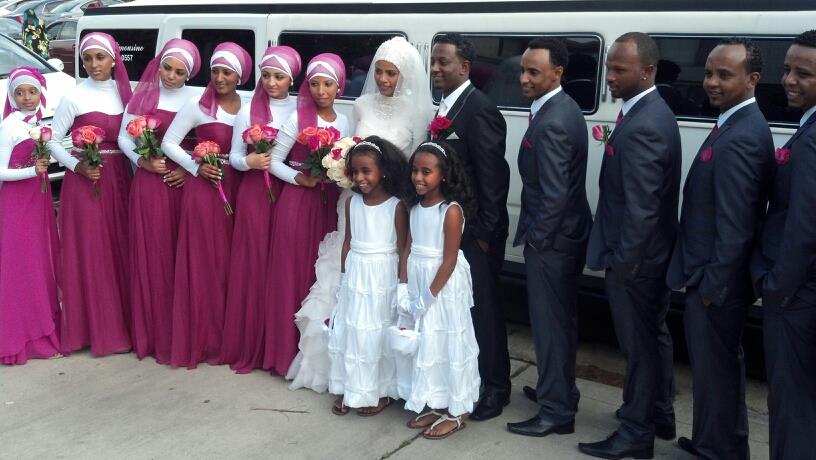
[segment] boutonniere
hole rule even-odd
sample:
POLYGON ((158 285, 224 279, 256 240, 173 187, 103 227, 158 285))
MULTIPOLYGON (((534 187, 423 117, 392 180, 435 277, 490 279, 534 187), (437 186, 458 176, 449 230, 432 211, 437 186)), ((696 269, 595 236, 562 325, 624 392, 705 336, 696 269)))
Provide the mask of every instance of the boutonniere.
POLYGON ((443 140, 452 134, 453 130, 451 127, 453 121, 443 116, 436 116, 430 123, 428 126, 429 133, 432 140, 443 140))
POLYGON ((787 164, 790 160, 791 154, 791 150, 786 148, 777 148, 775 151, 775 159, 778 165, 783 165, 787 164))
POLYGON ((702 150, 699 155, 701 161, 706 162, 710 161, 713 157, 713 148, 709 146, 702 150))
POLYGON ((604 146, 604 151, 606 155, 610 156, 614 156, 614 151, 613 147, 609 143, 609 138, 611 134, 611 130, 608 125, 595 125, 592 129, 592 135, 595 140, 601 142, 604 146))

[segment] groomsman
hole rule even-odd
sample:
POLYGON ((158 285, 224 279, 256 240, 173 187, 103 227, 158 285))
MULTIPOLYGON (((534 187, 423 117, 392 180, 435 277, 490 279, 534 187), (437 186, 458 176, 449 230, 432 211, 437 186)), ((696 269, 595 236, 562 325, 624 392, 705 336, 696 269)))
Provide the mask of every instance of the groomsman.
MULTIPOLYGON (((588 249, 588 267, 605 271, 605 285, 617 337, 627 362, 623 399, 625 403, 618 412, 620 427, 604 441, 579 444, 579 449, 588 455, 613 459, 629 457, 652 458, 655 433, 658 413, 658 400, 665 397, 665 389, 672 386, 665 374, 672 355, 660 349, 666 346, 671 347, 665 321, 669 305, 670 291, 665 283, 666 270, 676 237, 678 201, 681 167, 681 150, 679 129, 672 112, 656 90, 654 82, 659 53, 656 43, 647 34, 632 32, 620 36, 611 47, 606 62, 607 80, 612 96, 623 99, 623 106, 614 130, 606 143, 600 178, 600 194, 588 249)), ((674 437, 674 422, 663 431, 674 437)), ((673 414, 670 405, 663 413, 673 414)))
POLYGON ((730 38, 720 42, 710 53, 706 61, 703 85, 711 106, 721 111, 716 124, 698 151, 685 182, 679 234, 667 278, 672 289, 686 289, 684 323, 693 377, 693 427, 691 439, 680 437, 677 444, 690 453, 704 459, 748 459, 748 431, 745 398, 745 372, 741 336, 749 306, 755 301, 748 265, 760 224, 764 217, 773 169, 773 139, 765 118, 758 107, 754 95, 763 62, 758 48, 750 39, 730 38))
POLYGON ((485 420, 498 416, 509 402, 510 386, 510 368, 505 319, 498 292, 498 278, 503 263, 509 220, 506 205, 509 188, 509 167, 504 157, 505 151, 506 125, 503 116, 488 96, 473 86, 469 79, 470 68, 476 57, 475 49, 471 43, 458 34, 437 36, 432 49, 431 74, 434 86, 443 92, 437 116, 443 116, 452 121, 450 135, 444 136, 463 161, 476 197, 478 212, 476 218, 467 221, 460 248, 471 266, 475 305, 472 312, 476 338, 480 349, 479 368, 484 390, 482 397, 470 416, 471 420, 485 420))
POLYGON ((561 79, 568 62, 568 52, 562 40, 554 38, 535 38, 522 56, 520 81, 523 95, 534 99, 530 111, 530 123, 519 150, 518 165, 522 180, 521 212, 514 245, 524 245, 524 250, 530 317, 537 359, 538 382, 534 391, 539 410, 533 418, 522 422, 507 424, 509 431, 527 436, 544 436, 550 433, 566 434, 574 432, 574 420, 580 394, 575 383, 577 335, 576 312, 577 282, 584 266, 586 246, 592 222, 591 212, 586 197, 585 185, 588 140, 585 120, 577 103, 561 89, 561 79))
POLYGON ((796 37, 786 54, 782 80, 789 106, 804 110, 799 129, 783 147, 775 151, 776 169, 766 220, 762 229, 761 242, 754 256, 752 271, 756 286, 763 298, 764 324, 764 341, 767 376, 769 387, 768 401, 770 424, 770 453, 773 460, 814 458, 814 442, 816 438, 816 122, 816 30, 810 30, 796 37))

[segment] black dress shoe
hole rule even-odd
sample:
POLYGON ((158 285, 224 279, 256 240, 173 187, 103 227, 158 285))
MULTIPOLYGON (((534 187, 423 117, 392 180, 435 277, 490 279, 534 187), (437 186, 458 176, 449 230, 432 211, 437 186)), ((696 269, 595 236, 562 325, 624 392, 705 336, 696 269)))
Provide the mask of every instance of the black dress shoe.
POLYGON ((574 433, 574 421, 563 424, 555 424, 537 415, 526 421, 514 423, 507 423, 507 427, 510 432, 527 436, 542 437, 552 433, 559 434, 569 434, 574 433))
POLYGON ((690 454, 698 458, 699 454, 696 448, 695 448, 691 439, 684 437, 680 437, 677 441, 678 447, 690 454))
POLYGON ((501 396, 494 394, 488 394, 482 398, 469 416, 470 419, 476 421, 482 421, 494 418, 502 414, 503 408, 509 404, 509 396, 501 396))
POLYGON ((655 424, 655 436, 663 440, 667 440, 668 441, 673 440, 676 436, 676 427, 674 423, 668 423, 664 424, 655 424))
POLYGON ((637 459, 651 459, 654 457, 653 448, 653 443, 636 444, 625 439, 616 432, 606 439, 606 440, 594 443, 579 443, 578 447, 581 452, 588 455, 601 458, 616 460, 631 457, 637 459))
POLYGON ((537 402, 537 392, 535 388, 528 386, 524 385, 526 386, 523 386, 523 393, 526 398, 533 402, 537 402))

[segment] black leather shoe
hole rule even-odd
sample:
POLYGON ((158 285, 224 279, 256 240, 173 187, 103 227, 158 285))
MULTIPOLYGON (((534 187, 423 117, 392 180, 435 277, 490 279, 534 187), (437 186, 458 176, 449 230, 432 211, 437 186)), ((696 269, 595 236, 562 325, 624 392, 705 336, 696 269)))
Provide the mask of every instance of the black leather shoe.
POLYGON ((494 418, 502 414, 503 408, 508 405, 510 401, 509 396, 501 396, 494 394, 486 394, 479 402, 473 411, 469 416, 469 420, 482 421, 494 418))
POLYGON ((674 423, 668 423, 664 424, 655 424, 655 436, 663 440, 669 441, 674 439, 676 436, 676 427, 674 423))
POLYGON ((582 453, 596 457, 615 460, 631 457, 637 459, 651 459, 654 457, 653 448, 653 443, 635 444, 625 439, 616 432, 606 439, 606 440, 594 443, 579 443, 578 448, 582 453))
POLYGON ((523 393, 526 398, 533 402, 537 402, 537 392, 535 388, 528 386, 524 385, 526 386, 523 386, 523 393))
POLYGON ((684 451, 698 458, 699 454, 696 448, 695 448, 691 439, 684 437, 680 437, 677 441, 678 447, 684 451))
POLYGON ((557 425, 537 415, 526 421, 514 423, 507 423, 507 427, 510 432, 527 436, 542 437, 552 433, 559 434, 569 434, 574 433, 574 421, 568 423, 557 425))

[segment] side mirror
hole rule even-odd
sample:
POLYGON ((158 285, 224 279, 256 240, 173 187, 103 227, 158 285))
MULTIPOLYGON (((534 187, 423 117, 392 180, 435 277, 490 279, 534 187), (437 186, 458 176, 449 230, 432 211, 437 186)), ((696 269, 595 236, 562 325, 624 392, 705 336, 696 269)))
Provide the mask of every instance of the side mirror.
POLYGON ((58 70, 59 71, 63 71, 65 67, 63 62, 59 59, 55 58, 47 59, 47 63, 58 70))

